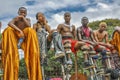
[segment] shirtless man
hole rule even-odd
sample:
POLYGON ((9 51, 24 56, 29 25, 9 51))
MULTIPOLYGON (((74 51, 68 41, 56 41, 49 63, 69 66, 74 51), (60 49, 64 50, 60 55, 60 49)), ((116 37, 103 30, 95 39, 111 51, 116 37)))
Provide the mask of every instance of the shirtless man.
POLYGON ((99 25, 99 29, 94 31, 94 33, 93 31, 94 37, 97 43, 103 45, 104 46, 108 46, 109 47, 110 46, 108 38, 108 32, 106 31, 107 25, 105 22, 101 22, 99 25))
POLYGON ((92 30, 88 25, 89 21, 87 17, 83 17, 81 20, 82 26, 78 27, 77 30, 77 39, 80 41, 87 42, 91 44, 92 45, 94 45, 94 42, 96 42, 94 39, 93 35, 93 31, 92 30))
POLYGON ((94 49, 95 44, 96 45, 95 41, 96 42, 94 39, 93 35, 93 31, 92 30, 88 25, 89 21, 87 17, 83 17, 81 20, 82 26, 78 27, 77 30, 77 39, 80 41, 82 41, 86 43, 87 44, 83 46, 80 48, 84 48, 85 50, 83 53, 84 53, 84 62, 87 67, 87 63, 89 66, 88 59, 88 54, 87 52, 86 54, 86 49, 90 51, 93 53, 94 49))
POLYGON ((18 16, 17 16, 11 20, 8 24, 8 26, 4 31, 2 35, 2 59, 4 72, 3 79, 6 80, 18 80, 19 63, 19 55, 17 45, 19 38, 24 37, 24 40, 21 46, 21 47, 24 51, 24 55, 27 71, 28 75, 28 79, 31 80, 42 80, 41 71, 39 56, 39 47, 37 38, 36 33, 31 27, 30 29, 30 19, 28 18, 26 18, 27 13, 27 9, 24 7, 20 7, 18 11, 18 16), (8 46, 10 47, 5 47, 8 46))
POLYGON ((107 53, 111 53, 111 50, 113 46, 109 43, 108 36, 108 32, 106 31, 107 25, 105 22, 101 22, 99 25, 99 28, 92 33, 94 33, 94 37, 99 47, 103 48, 102 49, 101 54, 104 61, 105 59, 104 63, 105 61, 104 66, 107 66, 107 68, 112 68, 111 65, 107 64, 110 62, 108 62, 107 53))
MULTIPOLYGON (((78 50, 80 46, 84 44, 85 43, 75 40, 76 38, 76 31, 75 26, 70 23, 71 18, 71 14, 68 12, 67 12, 64 14, 64 18, 65 22, 61 24, 58 25, 57 30, 62 36, 63 44, 66 45, 64 44, 69 43, 71 44, 67 46, 70 47, 71 47, 72 52, 75 54, 76 54, 76 50, 78 50)), ((71 52, 70 51, 65 53, 69 53, 65 55, 67 55, 68 64, 72 64, 72 63, 70 55, 71 52)))

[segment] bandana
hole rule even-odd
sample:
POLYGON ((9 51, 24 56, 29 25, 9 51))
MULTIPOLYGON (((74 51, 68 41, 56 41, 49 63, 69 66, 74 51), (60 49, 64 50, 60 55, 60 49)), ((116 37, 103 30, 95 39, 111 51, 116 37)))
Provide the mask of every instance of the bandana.
POLYGON ((83 31, 86 37, 89 37, 90 35, 90 31, 88 27, 83 27, 83 31))

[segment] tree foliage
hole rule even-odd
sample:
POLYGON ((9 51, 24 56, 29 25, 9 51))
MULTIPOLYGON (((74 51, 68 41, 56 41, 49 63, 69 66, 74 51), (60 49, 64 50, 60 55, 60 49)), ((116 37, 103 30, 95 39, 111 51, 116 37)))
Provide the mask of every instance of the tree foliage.
POLYGON ((103 20, 90 22, 88 25, 94 30, 98 29, 99 27, 100 22, 106 22, 107 26, 107 29, 109 36, 110 39, 114 30, 114 27, 119 26, 120 26, 120 20, 118 19, 105 19, 103 20))
POLYGON ((118 19, 104 19, 106 20, 94 21, 89 23, 89 25, 93 30, 94 28, 94 30, 98 28, 100 22, 106 22, 108 26, 109 29, 109 26, 115 27, 116 26, 120 26, 120 20, 118 19))
POLYGON ((22 79, 27 79, 28 77, 27 73, 26 66, 24 59, 24 58, 20 60, 20 64, 19 67, 20 65, 19 70, 19 78, 22 79))
POLYGON ((47 65, 44 65, 44 69, 45 75, 48 79, 49 76, 49 78, 56 77, 60 77, 62 75, 61 72, 62 74, 61 70, 61 66, 59 61, 55 59, 55 54, 54 50, 50 50, 48 51, 47 60, 47 65))

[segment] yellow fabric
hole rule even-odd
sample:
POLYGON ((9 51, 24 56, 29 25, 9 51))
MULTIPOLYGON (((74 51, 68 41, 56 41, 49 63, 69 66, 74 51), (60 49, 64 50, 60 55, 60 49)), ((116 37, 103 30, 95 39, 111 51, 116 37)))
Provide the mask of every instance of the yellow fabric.
POLYGON ((113 34, 112 40, 110 42, 111 44, 115 46, 115 47, 118 51, 119 57, 120 55, 120 33, 117 31, 116 30, 113 34))
MULTIPOLYGON (((9 27, 5 29, 2 35, 2 58, 3 64, 4 74, 3 76, 4 80, 18 80, 19 63, 19 56, 17 47, 18 39, 18 35, 14 29, 10 27, 9 27)), ((22 44, 22 49, 24 50, 24 54, 26 66, 28 74, 28 76, 29 80, 42 80, 42 75, 41 71, 40 62, 39 55, 40 57, 39 50, 39 46, 37 37, 36 33, 32 28, 28 27, 29 28, 25 28, 23 31, 25 35, 25 39, 23 43, 22 44)))

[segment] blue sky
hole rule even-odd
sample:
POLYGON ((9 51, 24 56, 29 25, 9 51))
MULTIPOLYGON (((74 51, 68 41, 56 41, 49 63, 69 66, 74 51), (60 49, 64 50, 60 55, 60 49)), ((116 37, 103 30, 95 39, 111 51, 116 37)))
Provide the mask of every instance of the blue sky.
POLYGON ((19 7, 23 6, 27 8, 28 12, 27 18, 28 16, 31 20, 32 26, 36 21, 36 20, 35 16, 37 12, 43 12, 45 15, 48 21, 48 24, 52 27, 50 28, 54 29, 58 26, 57 25, 64 22, 63 15, 66 11, 72 12, 71 13, 72 17, 71 22, 73 24, 77 27, 81 25, 81 21, 80 21, 83 16, 87 16, 88 17, 90 22, 92 21, 105 19, 108 18, 120 18, 120 0, 2 0, 2 2, 0 4, 0 20, 2 23, 2 29, 3 31, 6 27, 9 21, 16 16, 17 16, 17 12, 19 7))

